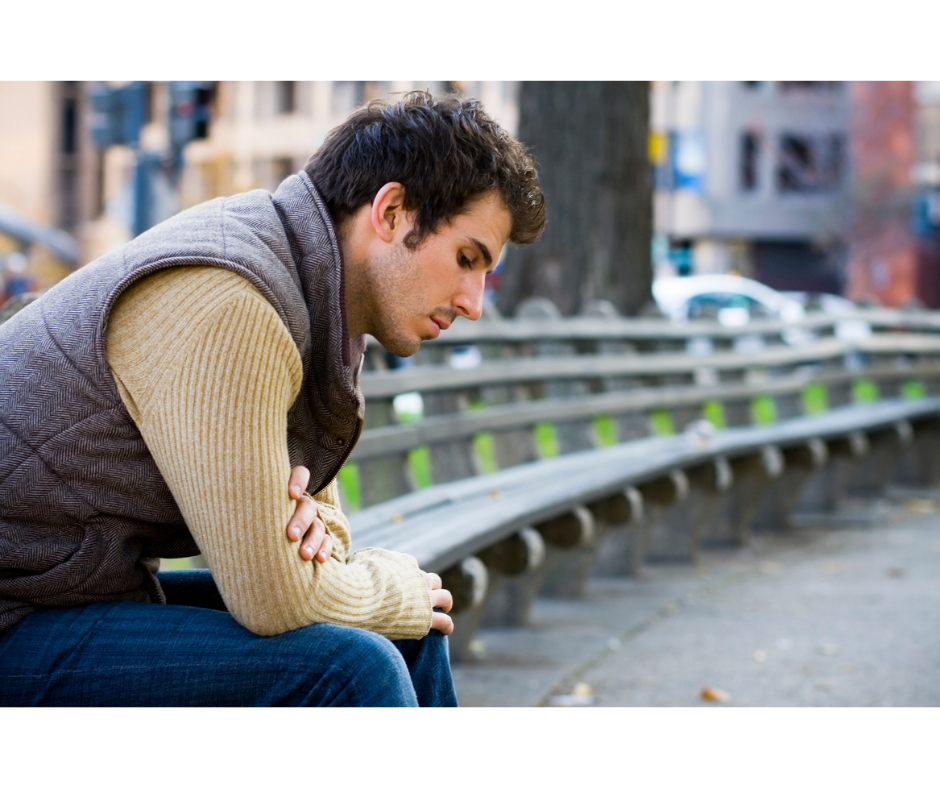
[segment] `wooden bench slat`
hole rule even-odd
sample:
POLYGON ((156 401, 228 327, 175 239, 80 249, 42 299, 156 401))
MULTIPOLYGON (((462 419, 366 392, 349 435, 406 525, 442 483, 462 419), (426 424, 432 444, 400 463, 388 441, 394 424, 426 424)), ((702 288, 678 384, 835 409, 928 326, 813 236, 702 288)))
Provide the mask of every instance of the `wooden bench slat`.
POLYGON ((765 348, 753 354, 727 352, 691 357, 686 353, 609 356, 567 356, 548 358, 496 359, 470 369, 437 368, 433 370, 419 367, 384 373, 363 373, 361 383, 366 399, 388 398, 413 391, 430 392, 550 380, 573 380, 598 379, 623 376, 648 378, 672 374, 691 376, 698 367, 717 370, 764 369, 822 363, 828 361, 838 362, 854 353, 897 356, 906 353, 940 353, 940 337, 919 337, 914 334, 897 337, 872 337, 856 344, 834 339, 826 339, 802 348, 765 348))
POLYGON ((700 465, 706 459, 718 456, 743 456, 762 452, 767 445, 794 446, 816 437, 823 439, 844 436, 852 432, 882 429, 906 418, 916 418, 940 412, 940 398, 927 400, 873 403, 819 416, 803 417, 782 425, 731 429, 715 435, 707 448, 696 448, 683 436, 674 436, 582 453, 580 468, 573 462, 565 469, 562 458, 542 463, 541 472, 493 497, 483 488, 447 506, 446 524, 441 522, 441 511, 432 509, 394 522, 384 522, 365 528, 356 515, 351 516, 355 538, 376 546, 389 546, 416 555, 420 563, 436 571, 447 567, 461 556, 486 548, 522 527, 532 526, 570 510, 573 502, 587 502, 613 494, 627 484, 655 480, 678 468, 700 465))
MULTIPOLYGON (((706 386, 630 389, 566 399, 549 399, 491 407, 487 410, 455 413, 439 417, 429 417, 415 423, 378 428, 364 432, 352 459, 357 461, 397 452, 401 453, 420 446, 462 440, 484 432, 497 432, 527 428, 541 422, 560 423, 660 409, 667 410, 685 406, 700 406, 712 400, 724 402, 746 402, 763 395, 774 397, 798 393, 812 382, 827 386, 851 381, 856 375, 848 370, 821 373, 817 377, 773 379, 763 382, 722 383, 706 386)), ((894 367, 876 367, 866 372, 866 377, 876 381, 901 381, 911 378, 940 375, 940 364, 932 364, 923 368, 901 369, 894 367)), ((728 426, 741 426, 739 422, 728 426)))

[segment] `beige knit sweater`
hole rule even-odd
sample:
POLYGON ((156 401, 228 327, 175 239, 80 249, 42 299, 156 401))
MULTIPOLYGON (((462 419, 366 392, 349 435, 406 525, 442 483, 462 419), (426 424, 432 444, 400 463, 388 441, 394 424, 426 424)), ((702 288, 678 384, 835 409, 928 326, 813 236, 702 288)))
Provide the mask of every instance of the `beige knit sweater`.
POLYGON ((368 629, 394 639, 423 637, 429 631, 432 611, 426 582, 411 558, 374 547, 350 554, 350 526, 340 507, 335 480, 316 497, 320 514, 333 539, 333 556, 324 564, 300 558, 299 543, 288 540, 285 528, 297 505, 286 492, 291 468, 286 441, 287 413, 301 386, 301 360, 288 331, 269 302, 244 277, 217 267, 172 268, 146 277, 124 293, 112 311, 107 333, 107 358, 123 400, 152 453, 212 573, 228 608, 239 622, 258 635, 274 635, 321 621, 368 629))

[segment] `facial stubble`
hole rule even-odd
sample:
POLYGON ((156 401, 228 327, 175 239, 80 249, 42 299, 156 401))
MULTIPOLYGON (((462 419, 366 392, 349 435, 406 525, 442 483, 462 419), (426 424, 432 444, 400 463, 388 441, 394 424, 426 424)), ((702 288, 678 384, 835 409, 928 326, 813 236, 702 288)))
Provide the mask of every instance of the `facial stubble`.
POLYGON ((382 257, 369 259, 361 270, 368 274, 360 284, 366 297, 361 302, 365 310, 370 333, 388 350, 396 355, 404 357, 413 355, 420 348, 422 340, 430 337, 413 334, 413 325, 423 317, 429 319, 434 306, 423 303, 423 290, 427 285, 416 253, 409 250, 401 244, 396 244, 382 257))

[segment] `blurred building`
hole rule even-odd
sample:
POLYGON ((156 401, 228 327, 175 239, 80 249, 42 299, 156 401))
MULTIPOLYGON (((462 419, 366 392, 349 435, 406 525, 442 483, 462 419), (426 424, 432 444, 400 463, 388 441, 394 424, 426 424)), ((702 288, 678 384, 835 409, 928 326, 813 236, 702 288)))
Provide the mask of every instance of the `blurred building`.
POLYGON ((918 298, 918 257, 916 240, 912 225, 915 165, 917 161, 915 130, 916 107, 913 83, 908 81, 851 82, 851 118, 850 127, 852 178, 851 202, 845 234, 850 248, 845 295, 854 300, 866 300, 889 306, 904 306, 918 298))
MULTIPOLYGON (((662 271, 741 272, 778 288, 837 292, 899 306, 916 298, 932 307, 940 305, 940 83, 756 82, 652 82, 651 154, 655 163, 654 262, 662 271)), ((184 146, 179 172, 174 171, 168 126, 173 110, 168 82, 147 83, 141 146, 158 164, 147 192, 152 223, 201 201, 254 188, 273 190, 284 177, 299 170, 332 128, 369 99, 418 88, 478 98, 511 133, 518 127, 517 82, 313 81, 211 82, 210 118, 203 137, 184 146)), ((74 82, 0 82, 0 204, 38 225, 64 229, 78 240, 82 262, 86 263, 132 236, 134 151, 119 145, 101 151, 91 143, 90 83, 74 82)), ((37 288, 48 287, 70 269, 39 243, 30 248, 25 276, 37 288)), ((5 260, 22 248, 0 233, 0 279, 5 260)), ((23 268, 18 257, 9 270, 23 268)))
MULTIPOLYGON (((454 91, 481 100, 489 111, 513 129, 516 123, 515 89, 511 83, 385 81, 245 81, 211 83, 210 119, 204 138, 191 141, 183 150, 181 172, 172 178, 169 165, 169 122, 173 109, 169 83, 150 83, 149 117, 140 139, 143 150, 164 156, 164 173, 150 189, 153 224, 180 210, 212 198, 259 188, 274 191, 283 179, 299 171, 329 132, 358 107, 371 100, 417 89, 428 89, 437 94, 454 91)), ((106 204, 114 206, 112 214, 125 217, 122 224, 128 228, 132 159, 125 150, 109 150, 103 189, 106 204)))
POLYGON ((917 296, 929 308, 940 308, 940 81, 923 81, 914 83, 913 90, 915 106, 915 142, 916 160, 913 176, 913 186, 915 190, 912 223, 917 249, 917 296))
POLYGON ((654 255, 659 268, 698 273, 738 271, 782 290, 841 291, 845 252, 841 235, 848 188, 848 138, 851 95, 845 82, 654 82, 651 96, 652 156, 656 165, 654 220, 657 239, 654 255))
MULTIPOLYGON (((184 146, 180 172, 175 172, 170 144, 171 91, 167 82, 144 83, 144 109, 139 148, 158 164, 148 178, 147 200, 152 224, 182 209, 211 198, 257 188, 274 190, 285 177, 300 170, 330 130, 360 105, 372 99, 415 89, 428 89, 437 94, 453 91, 479 100, 511 132, 517 127, 517 82, 356 81, 311 82, 247 81, 210 83, 210 114, 204 137, 184 146)), ((119 144, 100 150, 93 144, 90 130, 93 114, 89 94, 93 82, 0 82, 0 203, 31 222, 68 231, 79 243, 81 262, 88 262, 132 237, 134 202, 133 179, 136 152, 119 144)), ((28 271, 37 290, 49 286, 71 270, 38 248, 30 253, 28 271)), ((17 243, 0 234, 0 256, 18 251, 17 243)))
POLYGON ((35 290, 47 287, 68 273, 71 267, 62 249, 68 246, 68 238, 49 228, 57 228, 73 235, 100 210, 95 191, 95 176, 102 157, 87 143, 83 125, 86 102, 81 82, 12 82, 0 82, 0 248, 0 284, 5 285, 15 277, 26 276, 35 290), (43 237, 52 240, 53 246, 42 242, 43 237))
POLYGON ((88 144, 83 124, 86 103, 82 82, 0 82, 0 201, 36 222, 74 232, 95 208, 90 179, 82 179, 82 172, 94 169, 98 158, 88 144))

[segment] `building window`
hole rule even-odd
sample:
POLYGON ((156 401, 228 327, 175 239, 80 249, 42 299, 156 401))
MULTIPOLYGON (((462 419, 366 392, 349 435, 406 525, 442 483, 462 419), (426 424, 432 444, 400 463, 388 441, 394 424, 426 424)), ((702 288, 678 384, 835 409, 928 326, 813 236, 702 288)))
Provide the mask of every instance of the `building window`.
POLYGON ((104 151, 95 149, 93 153, 94 160, 93 189, 93 216, 98 217, 104 212, 106 203, 105 178, 105 156, 104 151))
POLYGON ((360 81, 335 81, 333 85, 331 100, 331 109, 334 114, 345 116, 361 105, 365 98, 365 83, 360 81))
POLYGON ((799 91, 806 92, 834 92, 839 90, 843 83, 839 81, 781 81, 779 84, 781 90, 785 92, 799 91))
POLYGON ((760 155, 760 137, 755 131, 746 131, 740 137, 739 179, 741 191, 750 192, 757 190, 759 184, 758 179, 760 155))
POLYGON ((61 152, 65 154, 74 154, 78 152, 78 136, 77 132, 78 98, 73 96, 64 98, 62 104, 62 113, 61 118, 62 122, 61 135, 61 152))
POLYGON ((59 84, 59 122, 56 194, 58 205, 56 221, 59 227, 71 232, 76 229, 80 219, 80 183, 79 176, 80 156, 80 86, 78 82, 64 82, 59 84))
POLYGON ((274 83, 274 113, 279 115, 282 114, 293 114, 296 110, 296 82, 292 81, 280 81, 274 83))
POLYGON ((781 193, 806 193, 830 191, 836 189, 840 184, 844 167, 843 163, 845 146, 843 135, 838 133, 814 134, 784 133, 779 137, 779 157, 777 169, 777 187, 781 193))

